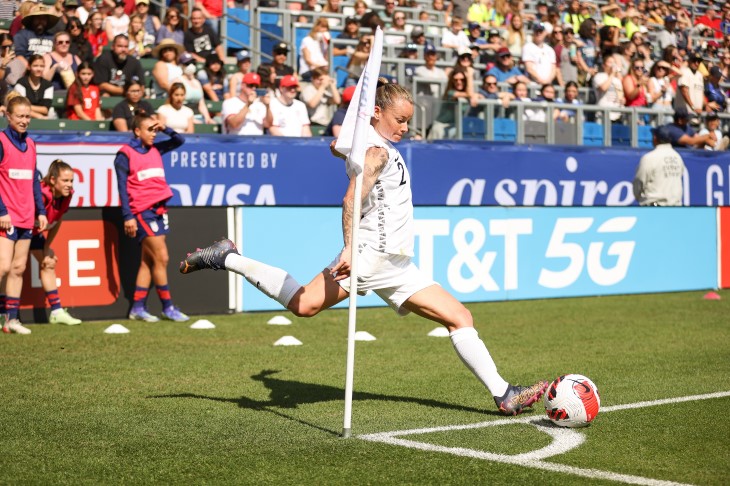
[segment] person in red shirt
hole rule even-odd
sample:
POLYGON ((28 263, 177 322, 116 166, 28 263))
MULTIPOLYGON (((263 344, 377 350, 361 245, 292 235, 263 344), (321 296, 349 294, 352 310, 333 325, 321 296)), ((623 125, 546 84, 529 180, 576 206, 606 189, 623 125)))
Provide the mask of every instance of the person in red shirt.
POLYGON ((26 98, 17 94, 6 98, 6 115, 8 122, 7 128, 0 133, 0 280, 5 291, 0 294, 0 304, 3 324, 2 331, 6 333, 31 334, 31 330, 23 326, 18 318, 22 280, 28 258, 32 234, 35 225, 40 232, 46 229, 47 221, 40 190, 40 185, 35 176, 36 168, 36 150, 34 141, 29 137, 27 132, 31 119, 31 102, 26 98))
MULTIPOLYGON (((712 30, 712 34, 711 35, 718 39, 722 39, 721 25, 722 19, 718 11, 716 6, 709 6, 706 10, 704 14, 695 21, 695 26, 703 25, 712 30)), ((708 31, 704 36, 711 36, 708 31)))
POLYGON ((103 120, 100 105, 100 92, 99 87, 93 84, 94 71, 90 63, 84 61, 79 66, 77 73, 76 80, 68 90, 67 101, 67 118, 74 120, 103 120))
POLYGON ((105 31, 102 27, 103 21, 103 16, 98 10, 89 15, 86 25, 85 37, 91 45, 93 57, 97 57, 102 51, 103 47, 109 44, 109 40, 105 31))
POLYGON ((114 162, 124 223, 124 233, 129 237, 135 237, 141 245, 142 256, 136 279, 136 285, 132 307, 129 314, 129 319, 157 322, 158 318, 146 310, 146 300, 150 285, 154 282, 163 307, 163 317, 178 322, 185 322, 190 318, 173 305, 168 284, 167 267, 169 257, 166 242, 166 235, 170 232, 166 204, 173 194, 166 180, 162 155, 179 147, 184 143, 184 138, 169 127, 165 127, 147 113, 135 115, 132 126, 135 139, 120 148, 114 162), (170 137, 169 140, 154 142, 159 131, 170 137))
POLYGON ((48 221, 47 232, 45 233, 35 228, 33 232, 30 248, 32 256, 40 263, 40 279, 48 302, 51 307, 49 322, 53 324, 79 325, 82 321, 71 316, 61 305, 58 289, 55 269, 58 258, 50 246, 60 229, 63 217, 68 210, 73 196, 73 189, 74 173, 72 167, 60 159, 56 159, 51 164, 45 177, 42 178, 38 170, 37 177, 40 183, 43 202, 48 221))

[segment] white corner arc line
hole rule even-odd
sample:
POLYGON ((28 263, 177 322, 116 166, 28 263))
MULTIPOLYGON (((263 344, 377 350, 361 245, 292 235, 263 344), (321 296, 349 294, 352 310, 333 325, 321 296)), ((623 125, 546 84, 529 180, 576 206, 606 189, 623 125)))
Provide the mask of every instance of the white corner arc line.
MULTIPOLYGON (((545 458, 566 452, 582 444, 584 440, 584 435, 574 430, 543 427, 534 422, 548 421, 541 415, 513 419, 509 418, 477 423, 395 431, 356 436, 363 440, 401 446, 426 451, 447 453, 463 457, 486 460, 561 473, 608 480, 630 484, 653 486, 676 486, 684 484, 673 482, 592 469, 582 468, 543 461, 545 458), (509 455, 493 453, 464 448, 440 446, 428 443, 398 438, 407 435, 418 435, 437 432, 474 429, 503 425, 514 425, 516 424, 530 424, 553 437, 553 442, 545 448, 523 454, 509 455)), ((602 407, 601 412, 606 413, 615 411, 640 408, 692 401, 726 397, 730 396, 730 391, 713 393, 602 407)))

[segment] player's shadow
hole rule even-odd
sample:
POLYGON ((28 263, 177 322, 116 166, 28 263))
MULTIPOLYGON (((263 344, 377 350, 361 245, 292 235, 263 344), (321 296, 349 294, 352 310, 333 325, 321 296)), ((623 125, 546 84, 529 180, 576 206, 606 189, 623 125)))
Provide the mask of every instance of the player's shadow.
MULTIPOLYGON (((193 398, 235 404, 239 407, 254 410, 266 411, 337 436, 338 432, 327 429, 292 416, 281 411, 281 409, 294 409, 301 405, 332 401, 344 401, 345 389, 338 387, 281 379, 274 376, 279 370, 263 370, 250 378, 256 381, 260 381, 270 391, 268 400, 256 400, 243 396, 239 398, 230 398, 216 397, 190 393, 186 393, 152 396, 147 398, 193 398)), ((437 400, 413 397, 354 391, 353 396, 353 401, 375 400, 416 404, 431 407, 463 412, 473 412, 481 414, 498 415, 497 411, 488 411, 483 409, 455 404, 437 400)))

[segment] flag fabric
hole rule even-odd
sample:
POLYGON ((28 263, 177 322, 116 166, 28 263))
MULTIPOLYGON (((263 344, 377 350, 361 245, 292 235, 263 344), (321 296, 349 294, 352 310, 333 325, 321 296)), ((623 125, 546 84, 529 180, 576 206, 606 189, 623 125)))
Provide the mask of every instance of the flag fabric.
POLYGON ((335 149, 347 157, 347 167, 348 173, 360 174, 363 169, 365 151, 365 143, 367 139, 367 131, 374 111, 375 101, 375 95, 382 57, 383 31, 378 26, 365 70, 362 73, 340 130, 335 149))

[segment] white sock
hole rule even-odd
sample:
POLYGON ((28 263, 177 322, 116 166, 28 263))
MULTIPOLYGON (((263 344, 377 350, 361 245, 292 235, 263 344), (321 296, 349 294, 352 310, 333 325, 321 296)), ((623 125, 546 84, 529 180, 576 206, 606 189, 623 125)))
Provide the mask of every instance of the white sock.
POLYGON ((509 385, 499 374, 495 364, 483 341, 479 337, 477 331, 472 327, 464 327, 456 330, 450 333, 451 340, 456 352, 463 362, 472 372, 489 390, 494 397, 500 397, 505 394, 509 385))
POLYGON ((235 253, 231 253, 226 256, 225 263, 226 269, 242 275, 253 285, 259 290, 282 305, 287 308, 290 301, 295 294, 302 286, 292 277, 285 271, 279 268, 270 266, 235 253))

